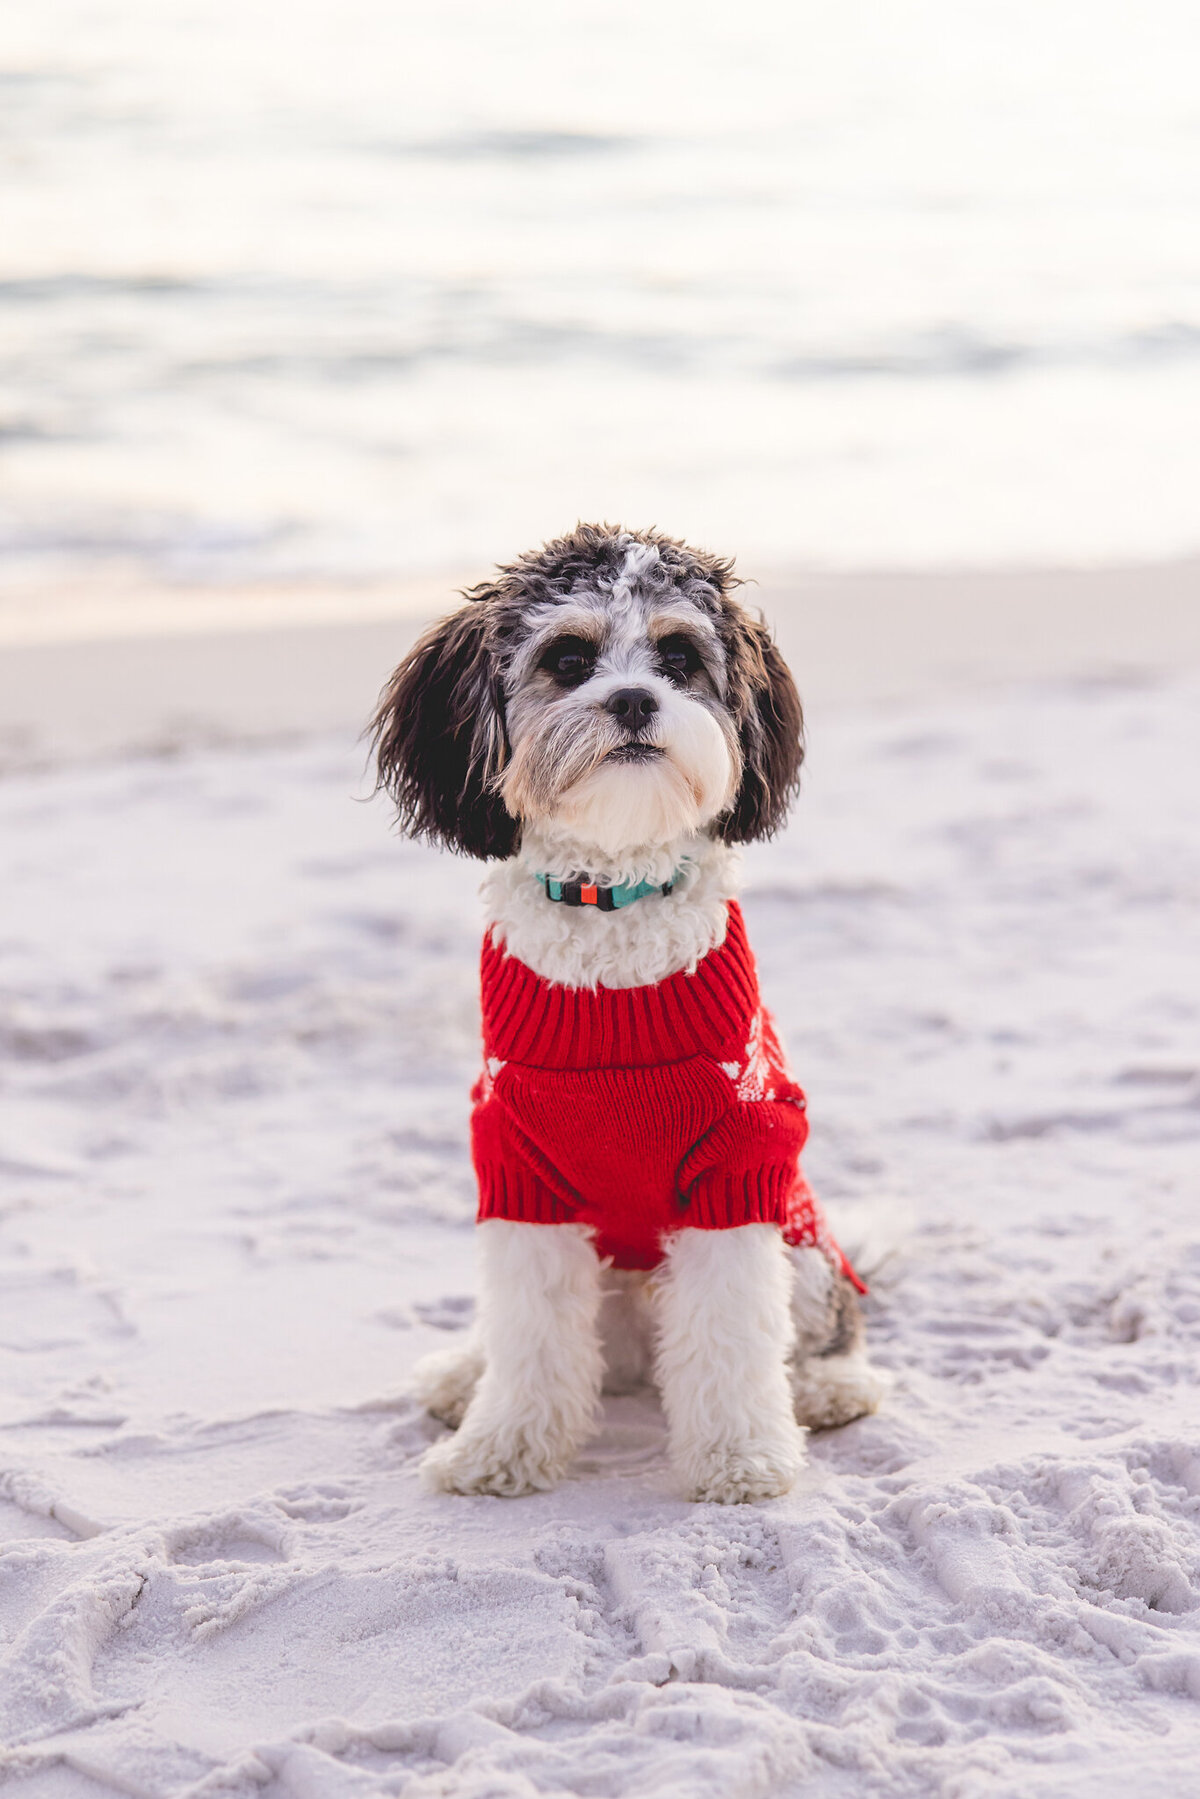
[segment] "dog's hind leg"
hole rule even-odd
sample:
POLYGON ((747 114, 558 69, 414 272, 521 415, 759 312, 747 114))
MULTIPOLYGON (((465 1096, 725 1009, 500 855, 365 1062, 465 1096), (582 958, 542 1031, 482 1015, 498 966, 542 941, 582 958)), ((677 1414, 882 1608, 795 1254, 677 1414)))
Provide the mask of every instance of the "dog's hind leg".
POLYGON ((733 1503, 774 1497, 789 1490, 804 1459, 803 1435, 794 1418, 786 1366, 794 1331, 789 1306, 790 1270, 782 1237, 774 1225, 756 1224, 724 1229, 681 1229, 666 1241, 666 1268, 657 1286, 658 1338, 657 1375, 669 1429, 670 1453, 690 1499, 733 1503))
POLYGON ((550 1488, 559 1481, 592 1426, 599 1401, 602 1367, 598 1325, 602 1272, 587 1229, 573 1225, 549 1225, 490 1220, 479 1226, 481 1289, 479 1325, 483 1367, 457 1433, 436 1443, 421 1460, 422 1479, 436 1490, 513 1496, 550 1488))
POLYGON ((604 1361, 603 1392, 607 1394, 626 1394, 635 1391, 651 1379, 653 1368, 653 1322, 647 1295, 647 1276, 644 1272, 610 1269, 604 1274, 600 1329, 604 1361))
POLYGON ((472 1325, 464 1339, 445 1349, 432 1352, 421 1359, 413 1369, 412 1390, 418 1399, 432 1415, 454 1428, 460 1425, 484 1370, 485 1359, 481 1329, 477 1323, 472 1325))
POLYGON ((875 1411, 891 1386, 891 1377, 868 1362, 861 1306, 856 1290, 844 1276, 835 1272, 820 1249, 806 1247, 792 1251, 793 1281, 791 1303, 796 1342, 788 1365, 796 1420, 813 1429, 833 1428, 875 1411))
MULTIPOLYGON (((604 1364, 603 1393, 624 1395, 635 1391, 651 1379, 653 1360, 652 1326, 645 1294, 646 1275, 609 1269, 603 1279, 599 1328, 604 1364)), ((484 1370, 485 1356, 481 1329, 477 1323, 453 1346, 427 1354, 414 1367, 411 1386, 415 1396, 434 1417, 456 1429, 460 1425, 484 1370)))

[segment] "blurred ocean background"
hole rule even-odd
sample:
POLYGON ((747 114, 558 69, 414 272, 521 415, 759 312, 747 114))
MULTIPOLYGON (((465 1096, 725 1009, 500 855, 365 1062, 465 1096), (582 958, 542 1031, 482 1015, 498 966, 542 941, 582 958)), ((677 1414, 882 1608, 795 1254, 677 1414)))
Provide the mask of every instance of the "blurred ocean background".
POLYGON ((794 4, 595 0, 40 0, 0 12, 0 580, 55 584, 108 570, 159 583, 390 577, 483 566, 586 515, 657 524, 770 567, 912 567, 1159 559, 1200 550, 1200 12, 1192 0, 1119 5, 1069 0, 794 0, 794 4))

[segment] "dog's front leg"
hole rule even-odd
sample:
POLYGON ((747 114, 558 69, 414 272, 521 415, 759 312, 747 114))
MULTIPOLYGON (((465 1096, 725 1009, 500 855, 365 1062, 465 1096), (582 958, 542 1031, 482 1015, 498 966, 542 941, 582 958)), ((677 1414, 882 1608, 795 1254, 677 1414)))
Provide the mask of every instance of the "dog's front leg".
POLYGON ((754 1224, 724 1230, 682 1229, 666 1241, 666 1267, 657 1288, 658 1338, 657 1373, 669 1430, 670 1454, 690 1499, 734 1503, 781 1495, 791 1487, 804 1457, 803 1433, 794 1420, 787 1365, 794 1335, 789 1303, 791 1276, 785 1246, 775 1225, 754 1224))
POLYGON ((483 1371, 457 1434, 436 1443, 424 1456, 420 1469, 425 1482, 437 1490, 514 1496, 553 1487, 561 1478, 594 1422, 601 1387, 602 1357, 598 1327, 602 1271, 588 1232, 581 1226, 529 1224, 490 1219, 479 1226, 481 1290, 479 1327, 484 1361, 483 1371))

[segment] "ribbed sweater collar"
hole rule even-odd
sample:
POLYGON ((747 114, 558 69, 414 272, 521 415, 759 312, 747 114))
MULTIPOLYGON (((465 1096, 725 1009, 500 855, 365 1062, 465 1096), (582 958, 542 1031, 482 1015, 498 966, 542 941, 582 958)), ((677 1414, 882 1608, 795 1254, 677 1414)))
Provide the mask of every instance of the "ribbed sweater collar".
POLYGON ((744 1043, 759 1001, 756 969, 738 903, 731 900, 725 942, 701 960, 693 974, 678 973, 657 984, 625 989, 578 989, 550 983, 485 937, 482 960, 482 997, 485 1055, 502 1061, 560 1070, 662 1065, 703 1053, 713 1054, 744 1043))

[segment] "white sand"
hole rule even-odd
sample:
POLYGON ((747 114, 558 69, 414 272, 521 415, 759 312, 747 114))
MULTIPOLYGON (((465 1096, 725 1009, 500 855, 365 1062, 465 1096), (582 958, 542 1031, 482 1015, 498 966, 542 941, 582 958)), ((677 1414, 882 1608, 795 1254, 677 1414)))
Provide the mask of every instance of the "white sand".
POLYGON ((527 1799, 538 1793, 697 1799, 938 1795, 942 1799, 1175 1798, 1200 1791, 1200 1198, 1199 683, 1146 672, 1166 606, 1100 646, 1138 678, 1068 679, 1034 658, 1035 684, 946 693, 938 640, 902 700, 881 606, 867 602, 823 666, 806 794, 787 836, 747 856, 747 910, 768 990, 811 1098, 810 1168, 848 1244, 881 1222, 902 1246, 874 1283, 869 1328, 898 1389, 881 1416, 812 1440, 810 1468, 787 1500, 730 1512, 673 1498, 651 1397, 608 1402, 602 1431, 558 1494, 517 1502, 434 1498, 419 1491, 412 1462, 437 1429, 401 1396, 406 1368, 469 1318, 473 1288, 465 1099, 477 1052, 475 869, 391 838, 381 806, 354 804, 361 759, 346 730, 312 741, 12 775, 0 787, 0 1766, 22 1799, 101 1799, 106 1793, 527 1799), (872 664, 886 707, 837 706, 852 640, 872 664))
MULTIPOLYGON (((80 597, 68 588, 7 596, 0 602, 0 761, 9 764, 76 756, 361 729, 385 676, 424 622, 457 604, 457 587, 487 571, 349 588, 149 589, 114 585, 112 591, 80 597)), ((914 700, 1010 680, 1142 673, 1200 665, 1200 562, 1181 562, 1104 570, 855 575, 757 571, 745 597, 766 610, 797 673, 811 717, 856 701, 914 700)))

